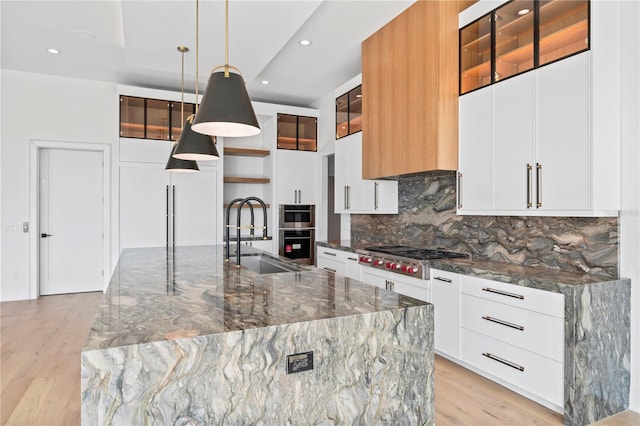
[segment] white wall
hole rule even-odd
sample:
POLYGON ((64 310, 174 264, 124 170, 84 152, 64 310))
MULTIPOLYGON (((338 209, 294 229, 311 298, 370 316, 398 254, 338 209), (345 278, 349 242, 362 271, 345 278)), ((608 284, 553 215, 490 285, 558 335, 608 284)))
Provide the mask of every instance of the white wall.
POLYGON ((620 275, 632 279, 631 358, 631 379, 630 408, 636 412, 640 411, 640 212, 640 173, 638 167, 640 163, 640 123, 638 119, 640 115, 640 42, 640 2, 623 1, 621 9, 621 50, 621 117, 620 121, 621 137, 621 203, 620 226, 620 275))
POLYGON ((0 133, 2 154, 1 161, 0 236, 1 252, 0 301, 27 299, 36 296, 30 294, 29 269, 29 234, 22 232, 22 223, 29 220, 29 190, 30 140, 41 140, 112 144, 112 156, 117 159, 118 123, 117 85, 104 83, 3 70, 1 76, 1 118, 2 126, 0 133))

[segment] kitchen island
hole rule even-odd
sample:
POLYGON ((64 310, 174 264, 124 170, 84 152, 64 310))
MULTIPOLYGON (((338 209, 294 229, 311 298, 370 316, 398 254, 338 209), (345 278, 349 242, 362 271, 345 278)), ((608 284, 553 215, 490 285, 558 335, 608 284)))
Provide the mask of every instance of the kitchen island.
POLYGON ((82 424, 434 424, 433 305, 307 266, 296 272, 261 274, 224 262, 224 246, 132 249, 124 250, 94 320, 81 355, 82 424))

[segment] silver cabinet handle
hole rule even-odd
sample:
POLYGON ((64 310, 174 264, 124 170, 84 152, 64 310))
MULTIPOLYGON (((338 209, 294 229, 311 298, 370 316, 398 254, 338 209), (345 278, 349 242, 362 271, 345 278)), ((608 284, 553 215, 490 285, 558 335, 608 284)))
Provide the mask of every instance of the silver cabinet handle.
POLYGON ((166 234, 165 241, 167 248, 169 245, 169 185, 166 185, 166 234))
POLYGON ((347 185, 347 209, 350 209, 350 187, 351 186, 347 185))
POLYGON ((441 277, 434 277, 435 280, 437 280, 448 283, 452 283, 452 280, 450 279, 445 278, 441 277))
POLYGON ((524 327, 519 325, 502 320, 488 316, 483 316, 482 319, 508 327, 516 329, 520 331, 524 331, 524 327))
POLYGON ((331 268, 325 267, 322 268, 330 272, 335 273, 336 273, 336 270, 331 268))
POLYGON ((344 195, 344 210, 347 210, 347 186, 345 185, 343 189, 344 195))
POLYGON ((358 261, 358 258, 354 257, 348 257, 347 260, 354 261, 358 261))
POLYGON ((490 288, 484 288, 481 290, 496 294, 505 296, 519 299, 523 300, 525 296, 521 295, 502 291, 490 288))
POLYGON ((175 202, 175 198, 176 200, 175 193, 175 189, 176 191, 175 185, 172 185, 172 245, 175 246, 176 230, 175 223, 176 225, 175 210, 176 209, 175 202))
POLYGON ((337 256, 337 254, 335 253, 323 251, 323 254, 331 256, 337 256))
POLYGON ((526 369, 524 367, 504 359, 494 355, 486 352, 482 354, 482 355, 491 359, 495 361, 499 362, 522 372, 526 369))
POLYGON ((379 184, 376 182, 374 182, 374 209, 377 210, 378 208, 378 188, 379 184))
POLYGON ((296 192, 298 192, 298 203, 301 203, 301 191, 300 189, 296 192))
POLYGON ((459 171, 457 177, 458 183, 457 193, 458 201, 458 207, 460 210, 463 206, 462 201, 462 180, 463 174, 459 171))
POLYGON ((540 163, 536 163, 536 178, 537 182, 536 201, 536 208, 541 208, 542 206, 542 166, 540 163))
POLYGON ((532 182, 531 176, 532 174, 532 166, 528 163, 526 167, 527 169, 527 177, 526 175, 527 187, 526 189, 527 193, 527 208, 531 208, 532 206, 532 202, 531 198, 532 192, 532 186, 531 188, 532 182))

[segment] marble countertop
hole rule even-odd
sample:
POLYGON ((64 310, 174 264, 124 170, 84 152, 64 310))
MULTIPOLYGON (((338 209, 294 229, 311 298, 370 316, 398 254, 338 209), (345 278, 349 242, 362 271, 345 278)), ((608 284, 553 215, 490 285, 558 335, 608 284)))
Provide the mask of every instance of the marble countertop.
MULTIPOLYGON (((425 305, 425 302, 327 272, 312 266, 297 265, 302 271, 276 274, 257 274, 243 267, 237 269, 232 259, 231 265, 224 261, 224 245, 191 247, 124 249, 89 332, 83 351, 130 345, 293 323, 334 318, 425 305)), ((243 246, 242 253, 259 253, 256 249, 243 246)))
MULTIPOLYGON (((597 284, 616 281, 619 279, 608 277, 602 277, 585 273, 575 273, 537 266, 525 266, 474 258, 472 259, 449 259, 431 260, 426 263, 432 268, 482 278, 555 292, 564 293, 565 287, 597 284)), ((351 252, 371 246, 371 244, 363 244, 347 241, 335 241, 331 242, 319 241, 318 246, 333 248, 351 252)))

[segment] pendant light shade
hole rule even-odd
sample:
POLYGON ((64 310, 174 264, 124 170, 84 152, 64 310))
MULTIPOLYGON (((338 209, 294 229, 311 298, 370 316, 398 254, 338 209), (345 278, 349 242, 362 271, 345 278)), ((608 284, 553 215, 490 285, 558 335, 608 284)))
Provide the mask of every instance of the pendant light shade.
POLYGON ((219 155, 215 145, 215 138, 204 134, 193 131, 192 123, 195 115, 191 114, 187 119, 184 124, 179 140, 172 155, 177 159, 186 160, 196 160, 200 161, 215 160, 219 158, 219 155))
POLYGON ((173 172, 190 173, 199 172, 199 167, 195 161, 178 159, 173 156, 176 149, 177 144, 174 143, 172 149, 171 153, 167 162, 165 169, 167 171, 173 172))
POLYGON ((209 135, 236 137, 257 135, 261 131, 247 92, 244 80, 240 74, 230 72, 225 76, 226 72, 214 70, 211 74, 201 103, 192 126, 194 131, 209 135))
POLYGON ((247 92, 245 82, 238 69, 229 65, 228 55, 229 23, 229 0, 225 0, 225 65, 215 67, 212 71, 199 109, 196 110, 196 116, 192 126, 194 131, 212 136, 235 137, 252 136, 260 133, 260 128, 247 92))

